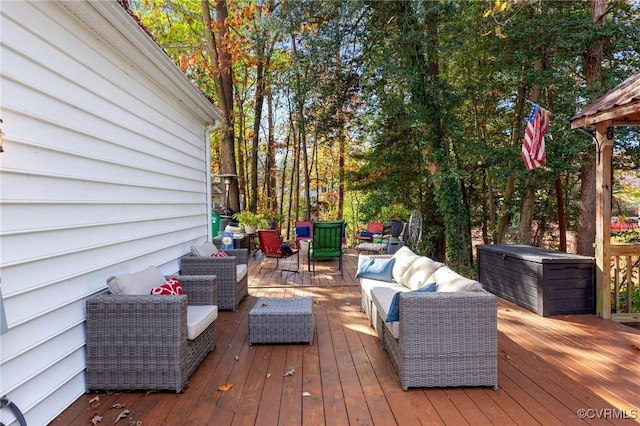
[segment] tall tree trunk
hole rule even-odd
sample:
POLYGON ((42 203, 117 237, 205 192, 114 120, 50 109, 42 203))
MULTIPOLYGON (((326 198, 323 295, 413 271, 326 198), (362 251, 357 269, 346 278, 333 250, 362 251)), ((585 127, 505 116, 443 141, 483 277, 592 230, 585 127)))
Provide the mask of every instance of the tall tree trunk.
MULTIPOLYGON (((232 57, 226 46, 225 40, 227 31, 227 25, 226 21, 228 14, 226 0, 216 0, 216 18, 215 31, 211 16, 209 0, 201 0, 203 22, 205 29, 205 35, 211 63, 213 69, 212 73, 216 87, 219 105, 224 119, 220 126, 221 136, 221 151, 220 155, 221 163, 220 173, 237 174, 235 157, 233 99, 232 57)), ((225 207, 237 212, 240 208, 238 184, 237 178, 230 187, 230 205, 225 207)))
MULTIPOLYGON (((525 244, 532 244, 532 231, 533 219, 535 214, 536 206, 535 193, 529 188, 525 199, 521 208, 520 222, 519 237, 519 241, 525 244)), ((538 83, 532 85, 531 101, 535 103, 540 102, 541 95, 540 94, 541 89, 538 83)), ((546 68, 542 58, 537 58, 534 63, 534 72, 542 72, 546 68)), ((534 180, 530 175, 526 182, 531 182, 534 180)))
MULTIPOLYGON (((585 155, 585 161, 580 170, 580 179, 581 183, 580 194, 580 209, 578 221, 577 246, 577 253, 582 255, 595 256, 596 212, 596 193, 595 189, 596 175, 594 153, 591 148, 585 155)), ((601 77, 604 39, 602 35, 592 43, 586 53, 586 82, 588 87, 594 89, 594 98, 601 93, 601 77)), ((591 18, 593 23, 599 26, 604 24, 607 5, 605 0, 591 0, 591 18)))
POLYGON ((518 239, 519 242, 525 244, 532 244, 532 232, 531 226, 533 222, 533 218, 535 210, 535 194, 532 190, 528 190, 526 196, 524 200, 521 208, 520 221, 520 225, 518 239))
MULTIPOLYGON (((297 101, 295 106, 298 117, 296 129, 298 137, 300 155, 302 156, 304 184, 305 202, 305 219, 310 220, 311 216, 310 181, 310 167, 307 149, 306 128, 306 122, 304 118, 304 104, 305 96, 301 89, 301 77, 296 70, 297 86, 295 97, 297 101)), ((297 45, 294 35, 291 36, 292 44, 292 50, 294 57, 297 55, 297 45)))
MULTIPOLYGON (((276 173, 277 171, 275 155, 275 138, 273 100, 273 96, 271 90, 269 90, 267 95, 268 115, 268 145, 267 156, 268 160, 267 177, 267 203, 270 209, 283 214, 283 206, 279 204, 276 190, 277 186, 276 173)), ((287 149, 283 163, 285 165, 289 153, 287 149)), ((283 183, 280 194, 284 194, 284 183, 283 183)))
MULTIPOLYGON (((509 174, 504 189, 504 200, 497 232, 494 238, 494 244, 503 244, 505 236, 512 219, 512 215, 510 212, 511 205, 515 189, 515 181, 514 164, 510 161, 508 165, 509 174)), ((512 146, 516 147, 521 144, 521 130, 520 126, 526 97, 526 92, 525 87, 521 85, 518 89, 514 118, 512 125, 512 135, 511 142, 512 146)))
MULTIPOLYGON (((265 88, 263 59, 264 53, 264 46, 259 46, 258 49, 256 72, 255 105, 254 108, 254 122, 252 136, 251 159, 251 183, 249 209, 254 212, 257 211, 258 191, 258 162, 259 140, 260 127, 262 118, 262 113, 264 101, 264 88, 265 88)), ((267 168, 265 172, 265 181, 268 187, 269 164, 267 164, 267 168)), ((268 152, 272 147, 267 147, 268 152)))

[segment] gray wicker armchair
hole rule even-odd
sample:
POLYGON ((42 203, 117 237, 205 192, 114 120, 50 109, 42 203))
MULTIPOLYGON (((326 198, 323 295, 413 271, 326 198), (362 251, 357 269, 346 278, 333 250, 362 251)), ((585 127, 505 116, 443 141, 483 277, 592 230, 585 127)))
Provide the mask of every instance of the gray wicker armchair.
POLYGON ((216 332, 215 319, 193 340, 188 339, 187 322, 200 315, 217 316, 217 299, 216 276, 178 276, 185 294, 179 295, 128 295, 100 294, 86 300, 87 364, 87 386, 89 390, 174 390, 178 394, 184 389, 190 376, 216 345, 216 332))
POLYGON ((248 257, 248 249, 225 249, 224 252, 229 256, 225 257, 197 256, 192 253, 181 258, 181 274, 186 275, 217 275, 218 297, 218 307, 223 310, 236 310, 241 300, 248 295, 248 271, 247 267, 248 257))

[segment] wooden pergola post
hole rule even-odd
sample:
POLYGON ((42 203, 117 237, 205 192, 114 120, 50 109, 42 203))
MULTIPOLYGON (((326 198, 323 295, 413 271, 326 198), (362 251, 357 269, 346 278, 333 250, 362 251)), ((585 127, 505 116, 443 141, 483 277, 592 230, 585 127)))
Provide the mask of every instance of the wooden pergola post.
MULTIPOLYGON (((628 322, 637 320, 640 316, 630 311, 626 313, 612 312, 612 295, 611 256, 640 256, 640 244, 624 244, 624 251, 619 250, 620 243, 612 246, 610 241, 611 231, 610 227, 612 203, 612 164, 613 128, 619 126, 640 126, 640 72, 637 72, 575 115, 570 121, 572 129, 595 127, 597 147, 596 172, 596 224, 595 247, 596 273, 596 312, 602 318, 628 322)), ((617 276, 613 276, 616 280, 615 286, 616 298, 619 284, 617 276)), ((626 281, 631 282, 631 274, 630 269, 626 281)))
POLYGON ((599 316, 606 319, 611 319, 611 301, 610 280, 611 276, 610 259, 610 233, 612 182, 612 154, 613 140, 608 138, 607 130, 612 127, 612 121, 597 122, 596 131, 597 150, 596 169, 596 228, 595 245, 596 275, 596 311, 599 316))

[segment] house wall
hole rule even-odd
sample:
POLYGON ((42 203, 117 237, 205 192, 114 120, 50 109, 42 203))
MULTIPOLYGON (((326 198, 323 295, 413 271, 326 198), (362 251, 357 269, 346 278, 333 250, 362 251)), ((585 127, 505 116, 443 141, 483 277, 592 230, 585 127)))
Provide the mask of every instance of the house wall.
MULTIPOLYGON (((215 108, 180 72, 167 57, 115 1, 101 2, 3 1, 0 13, 0 92, 2 129, 6 135, 0 164, 0 282, 9 332, 0 335, 0 392, 17 405, 30 425, 46 425, 85 391, 85 298, 105 289, 107 277, 156 265, 167 275, 179 270, 178 258, 189 251, 191 245, 210 237, 210 184, 207 141, 211 125, 220 118, 215 108)), ((5 424, 18 424, 9 409, 0 410, 0 421, 5 424)))

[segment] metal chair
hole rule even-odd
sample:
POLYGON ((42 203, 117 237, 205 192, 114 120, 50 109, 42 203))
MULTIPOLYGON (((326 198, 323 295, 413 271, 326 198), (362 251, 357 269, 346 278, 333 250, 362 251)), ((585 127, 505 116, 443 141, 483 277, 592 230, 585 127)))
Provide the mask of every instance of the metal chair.
POLYGON ((371 242, 373 241, 373 237, 376 233, 382 235, 384 227, 384 222, 378 222, 374 221, 372 222, 368 222, 367 226, 365 231, 360 232, 360 234, 355 238, 360 241, 371 242))
POLYGON ((305 220, 295 221, 295 238, 296 246, 300 249, 300 241, 305 240, 311 240, 312 236, 312 222, 305 220))
MULTIPOLYGON (((343 275, 342 254, 343 256, 343 237, 345 222, 344 220, 338 220, 327 222, 313 222, 313 237, 309 249, 309 263, 313 262, 313 275, 316 275, 315 267, 317 259, 321 259, 338 258, 341 275, 343 275)), ((312 268, 309 264, 309 270, 312 268)))
POLYGON ((284 244, 277 230, 258 230, 259 247, 264 256, 268 258, 276 258, 276 266, 273 270, 277 270, 291 272, 299 272, 299 248, 292 248, 288 246, 288 250, 283 249, 284 244), (286 269, 280 268, 279 261, 293 256, 293 255, 297 255, 297 266, 295 270, 291 269, 286 269))

